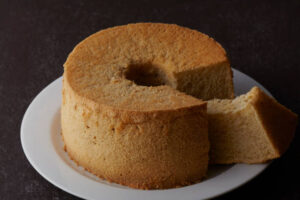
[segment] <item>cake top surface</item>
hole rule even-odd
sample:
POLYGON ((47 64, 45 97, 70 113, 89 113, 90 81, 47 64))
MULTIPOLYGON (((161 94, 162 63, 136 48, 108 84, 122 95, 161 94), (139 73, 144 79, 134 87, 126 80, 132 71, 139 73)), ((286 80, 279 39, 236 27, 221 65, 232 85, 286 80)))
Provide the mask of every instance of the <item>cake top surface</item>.
POLYGON ((225 51, 218 43, 208 36, 197 31, 175 25, 154 23, 139 23, 109 28, 95 33, 78 44, 70 54, 64 66, 65 70, 64 78, 70 86, 78 95, 89 99, 95 102, 103 103, 113 106, 117 106, 122 109, 139 110, 150 110, 173 109, 204 104, 202 101, 177 91, 172 88, 176 88, 176 74, 182 72, 204 67, 214 66, 221 63, 228 62, 225 51))

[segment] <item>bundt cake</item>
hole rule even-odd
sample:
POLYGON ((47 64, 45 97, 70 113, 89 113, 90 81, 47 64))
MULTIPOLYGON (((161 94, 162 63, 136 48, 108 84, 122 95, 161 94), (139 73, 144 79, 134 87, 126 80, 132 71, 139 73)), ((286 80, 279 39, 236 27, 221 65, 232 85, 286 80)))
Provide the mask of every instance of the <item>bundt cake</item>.
POLYGON ((208 36, 197 31, 175 25, 152 23, 139 23, 114 27, 95 33, 77 45, 68 57, 64 65, 63 86, 63 98, 61 110, 61 116, 62 134, 67 152, 73 160, 95 175, 111 181, 132 187, 145 189, 168 188, 185 185, 200 181, 204 177, 207 170, 209 146, 208 135, 208 123, 206 117, 206 103, 199 99, 207 100, 214 98, 234 98, 232 72, 225 51, 218 43, 208 36))

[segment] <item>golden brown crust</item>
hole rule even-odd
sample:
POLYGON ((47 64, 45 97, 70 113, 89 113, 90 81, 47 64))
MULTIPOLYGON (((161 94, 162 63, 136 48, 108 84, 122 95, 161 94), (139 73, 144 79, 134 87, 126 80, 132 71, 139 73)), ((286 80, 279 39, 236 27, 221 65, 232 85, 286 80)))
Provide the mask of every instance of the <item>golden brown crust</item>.
POLYGON ((268 136, 279 158, 282 154, 286 151, 290 144, 294 136, 294 133, 296 129, 297 123, 297 115, 287 108, 280 104, 274 99, 270 97, 257 87, 253 88, 256 97, 252 103, 261 122, 268 136))
POLYGON ((116 179, 111 179, 111 177, 105 177, 101 174, 96 174, 95 171, 87 167, 87 168, 82 164, 73 158, 72 154, 64 145, 64 149, 67 154, 68 152, 68 155, 72 161, 74 161, 77 165, 82 167, 87 171, 94 175, 111 183, 116 183, 133 188, 147 190, 155 189, 159 189, 163 188, 165 189, 172 188, 176 188, 186 186, 200 182, 206 177, 204 176, 201 178, 192 180, 192 179, 170 184, 165 184, 153 182, 151 183, 147 182, 141 183, 136 183, 130 182, 125 179, 120 179, 114 180, 116 179))
MULTIPOLYGON (((168 80, 168 85, 174 88, 201 99, 222 98, 232 98, 234 94, 232 79, 232 73, 228 59, 224 50, 216 41, 206 35, 190 29, 170 24, 148 23, 138 23, 106 29, 92 35, 77 45, 69 56, 64 66, 65 70, 64 76, 74 91, 83 97, 102 104, 110 105, 129 110, 151 110, 156 109, 160 110, 168 108, 169 103, 150 104, 148 103, 146 107, 143 107, 144 100, 132 103, 130 95, 138 96, 141 92, 143 96, 155 98, 159 100, 162 95, 162 91, 172 89, 164 86, 160 87, 147 88, 149 92, 145 92, 143 87, 137 87, 132 82, 125 79, 124 74, 129 65, 140 65, 150 64, 162 70, 168 80), (116 90, 116 88, 121 89, 117 97, 110 93, 111 90, 116 90), (123 101, 118 102, 113 101, 121 95, 124 96, 123 101), (96 70, 104 73, 91 73, 96 70)), ((180 100, 176 103, 180 107, 180 100)), ((168 98, 164 97, 164 101, 168 98)))

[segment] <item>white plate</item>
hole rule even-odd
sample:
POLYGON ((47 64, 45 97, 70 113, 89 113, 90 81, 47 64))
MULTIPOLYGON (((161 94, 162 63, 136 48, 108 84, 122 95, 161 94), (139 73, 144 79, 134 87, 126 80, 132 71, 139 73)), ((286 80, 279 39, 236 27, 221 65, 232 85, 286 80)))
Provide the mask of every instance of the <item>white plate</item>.
MULTIPOLYGON (((62 78, 60 77, 42 90, 29 106, 24 116, 21 127, 21 138, 22 146, 26 156, 31 164, 43 177, 56 186, 67 192, 82 198, 89 199, 112 199, 116 200, 121 199, 135 200, 139 199, 148 200, 162 199, 167 200, 186 199, 184 200, 205 199, 214 197, 234 189, 240 186, 253 178, 263 171, 269 164, 259 164, 255 165, 239 164, 223 166, 216 166, 209 169, 208 178, 200 183, 180 188, 161 190, 141 190, 133 189, 116 184, 109 183, 96 177, 79 167, 70 159, 63 149, 63 144, 60 133, 60 112, 61 98, 62 78)), ((258 86, 270 95, 268 91, 253 79, 234 69, 234 82, 236 95, 242 94, 247 92, 254 86, 258 86)))

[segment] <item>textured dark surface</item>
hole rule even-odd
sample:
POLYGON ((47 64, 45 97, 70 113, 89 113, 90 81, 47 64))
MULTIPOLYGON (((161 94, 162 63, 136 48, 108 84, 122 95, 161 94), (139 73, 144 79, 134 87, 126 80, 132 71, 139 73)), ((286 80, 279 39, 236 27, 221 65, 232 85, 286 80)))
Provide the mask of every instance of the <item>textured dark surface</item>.
MULTIPOLYGON (((34 97, 46 86, 62 74, 63 70, 62 66, 68 54, 77 43, 89 35, 101 29, 117 25, 145 21, 174 23, 196 29, 211 36, 221 43, 227 51, 234 67, 254 78, 267 88, 281 103, 300 114, 300 1, 221 1, 217 0, 205 1, 193 1, 189 0, 152 2, 139 0, 133 1, 42 1, 6 1, 0 0, 0 199, 76 199, 76 197, 66 193, 47 182, 31 167, 22 150, 20 140, 20 125, 24 112, 34 97)), ((273 162, 267 170, 249 183, 219 198, 222 199, 300 199, 300 140, 298 127, 295 139, 287 153, 281 158, 273 162)))

